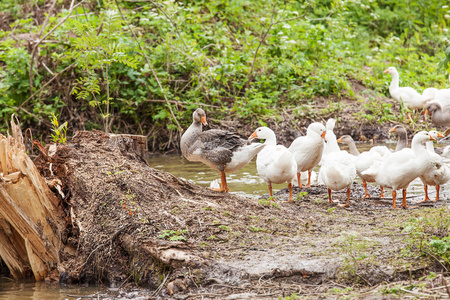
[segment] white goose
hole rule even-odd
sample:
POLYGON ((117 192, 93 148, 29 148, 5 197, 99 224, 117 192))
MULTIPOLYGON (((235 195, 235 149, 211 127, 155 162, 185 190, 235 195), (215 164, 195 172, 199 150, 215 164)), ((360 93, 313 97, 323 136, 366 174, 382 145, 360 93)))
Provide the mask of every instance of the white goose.
POLYGON ((426 103, 426 102, 430 101, 434 97, 425 95, 425 96, 420 94, 414 89, 410 87, 399 87, 399 74, 395 67, 390 67, 383 72, 385 73, 389 73, 392 78, 389 88, 389 90, 391 97, 400 102, 403 102, 408 108, 413 109, 423 109, 426 103))
MULTIPOLYGON (((334 130, 336 122, 335 119, 331 118, 329 119, 328 119, 325 126, 327 133, 329 132, 334 133, 334 130)), ((323 140, 324 145, 322 157, 322 160, 328 153, 333 152, 333 151, 329 149, 329 144, 324 141, 323 140)))
MULTIPOLYGON (((420 178, 424 185, 425 199, 416 203, 424 202, 430 200, 428 193, 428 185, 434 185, 436 189, 436 198, 433 202, 439 201, 439 197, 440 185, 444 184, 450 180, 450 169, 444 162, 443 158, 438 154, 434 150, 433 141, 431 141, 426 143, 426 148, 429 152, 429 159, 428 166, 424 174, 420 178)), ((439 137, 444 137, 442 134, 436 131, 430 131, 429 133, 435 140, 439 137)))
MULTIPOLYGON (((439 103, 442 107, 446 106, 450 104, 450 88, 444 89, 430 88, 426 88, 422 93, 422 95, 428 97, 432 97, 432 100, 429 102, 435 102, 439 103)), ((450 80, 450 73, 449 75, 449 82, 450 80)))
POLYGON ((401 207, 408 208, 406 201, 407 187, 414 179, 423 175, 427 168, 429 159, 429 154, 424 145, 424 143, 434 139, 425 131, 421 131, 414 136, 411 144, 411 148, 405 148, 389 155, 381 162, 375 163, 367 170, 363 172, 363 175, 368 175, 373 176, 378 184, 384 187, 392 188, 393 208, 396 208, 396 198, 397 194, 396 190, 402 189, 403 195, 403 199, 401 207))
POLYGON ((347 200, 345 204, 338 206, 344 207, 349 206, 349 202, 352 184, 356 176, 356 171, 354 163, 355 159, 353 156, 346 151, 340 150, 334 134, 330 135, 327 132, 325 138, 332 148, 334 150, 328 154, 323 161, 319 173, 319 179, 327 186, 329 202, 333 202, 331 194, 331 191, 338 191, 347 188, 347 200))
POLYGON ((221 178, 221 183, 220 188, 215 190, 223 192, 228 192, 229 188, 226 181, 226 173, 232 173, 242 168, 250 162, 254 156, 262 150, 265 145, 258 143, 253 143, 242 138, 237 134, 223 130, 213 129, 202 132, 202 125, 207 125, 206 115, 203 109, 199 108, 193 114, 193 122, 183 135, 180 142, 180 146, 183 156, 190 161, 199 161, 220 172, 221 178))
POLYGON ((267 183, 269 189, 270 197, 273 197, 272 190, 272 183, 279 184, 286 182, 288 183, 289 195, 288 203, 292 201, 292 184, 295 179, 297 170, 295 158, 291 152, 283 145, 277 145, 275 133, 270 129, 266 127, 258 127, 255 131, 248 139, 260 138, 258 139, 265 139, 264 145, 266 144, 265 148, 258 153, 256 161, 258 175, 267 183))
POLYGON ((322 157, 323 148, 324 146, 323 139, 326 133, 326 129, 324 125, 320 123, 311 123, 308 127, 306 136, 302 136, 295 139, 292 143, 289 149, 294 155, 296 161, 297 167, 297 173, 298 183, 299 187, 303 187, 301 182, 301 178, 300 173, 303 172, 308 171, 308 182, 305 187, 311 186, 311 174, 312 170, 320 161, 322 157))
MULTIPOLYGON (((363 174, 363 172, 367 170, 377 161, 382 161, 384 155, 391 154, 388 148, 384 146, 377 146, 373 147, 368 151, 360 153, 352 137, 348 135, 344 135, 337 140, 338 143, 343 143, 348 145, 350 154, 356 156, 355 162, 355 166, 356 172, 363 182, 365 190, 365 194, 363 198, 371 197, 367 189, 367 182, 375 182, 375 178, 372 176, 363 174)), ((382 195, 379 197, 383 197, 382 195)))

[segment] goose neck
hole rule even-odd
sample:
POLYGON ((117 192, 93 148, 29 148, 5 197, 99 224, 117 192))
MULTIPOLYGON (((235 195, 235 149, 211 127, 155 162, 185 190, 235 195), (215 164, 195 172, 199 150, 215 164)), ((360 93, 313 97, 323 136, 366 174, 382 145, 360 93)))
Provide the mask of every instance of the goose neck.
POLYGON ((391 78, 390 89, 395 89, 399 88, 399 74, 396 72, 392 72, 391 74, 392 80, 391 78))
POLYGON ((424 145, 422 141, 413 139, 412 143, 411 144, 411 149, 417 154, 424 154, 422 153, 428 154, 428 152, 424 145))
POLYGON ((435 153, 433 141, 430 141, 426 142, 426 147, 427 151, 429 151, 431 153, 435 153))
POLYGON ((267 146, 276 146, 277 144, 276 137, 270 137, 266 139, 264 143, 267 146))
POLYGON ((349 152, 350 154, 355 156, 359 156, 360 154, 359 150, 358 150, 354 141, 353 141, 348 144, 349 148, 349 152))

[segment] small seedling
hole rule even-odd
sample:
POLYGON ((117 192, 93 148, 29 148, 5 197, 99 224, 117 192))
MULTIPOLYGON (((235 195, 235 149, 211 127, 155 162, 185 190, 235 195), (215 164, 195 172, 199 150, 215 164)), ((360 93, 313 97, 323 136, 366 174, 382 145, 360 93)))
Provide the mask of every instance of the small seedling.
POLYGON ((257 226, 250 226, 248 227, 251 231, 256 232, 263 232, 267 230, 267 229, 257 226))
POLYGON ((297 201, 299 201, 305 197, 308 193, 304 191, 297 194, 297 201))
POLYGON ((53 142, 58 144, 59 143, 65 144, 67 140, 66 136, 68 123, 66 122, 65 122, 61 125, 59 125, 59 122, 56 116, 52 113, 51 121, 52 125, 52 130, 53 134, 51 134, 52 140, 53 142))
POLYGON ((218 228, 225 231, 231 231, 231 228, 225 225, 220 225, 218 228))
POLYGON ((261 205, 266 206, 270 206, 274 207, 278 209, 280 209, 279 205, 274 201, 271 201, 270 198, 268 199, 260 199, 258 203, 261 205))
POLYGON ((186 241, 186 238, 182 235, 185 234, 189 231, 187 230, 164 230, 162 235, 158 236, 158 238, 163 239, 167 239, 170 241, 186 241))

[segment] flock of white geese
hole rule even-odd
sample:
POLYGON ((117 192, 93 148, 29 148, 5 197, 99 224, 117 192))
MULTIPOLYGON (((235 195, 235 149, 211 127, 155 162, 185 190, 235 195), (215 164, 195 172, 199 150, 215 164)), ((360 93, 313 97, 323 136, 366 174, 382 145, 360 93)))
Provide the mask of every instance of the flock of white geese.
MULTIPOLYGON (((328 120, 326 125, 316 122, 312 123, 308 126, 306 135, 296 138, 289 147, 278 145, 275 133, 268 127, 258 127, 248 139, 241 138, 238 134, 224 130, 214 129, 203 131, 203 125, 207 125, 206 114, 203 109, 199 108, 193 112, 193 122, 182 136, 180 145, 183 156, 190 161, 199 161, 220 172, 221 182, 220 187, 214 190, 225 192, 229 191, 226 179, 226 173, 232 173, 244 167, 257 155, 256 163, 258 175, 267 183, 270 195, 273 200, 272 183, 278 184, 287 183, 289 191, 288 203, 292 201, 292 187, 295 181, 302 187, 300 172, 308 172, 308 182, 305 187, 311 186, 311 175, 314 168, 320 164, 319 181, 327 186, 329 202, 333 202, 331 192, 347 189, 347 202, 340 207, 349 206, 351 187, 356 177, 360 177, 365 188, 365 198, 370 196, 367 190, 367 182, 373 182, 381 186, 381 197, 384 197, 383 188, 392 188, 393 208, 397 208, 396 204, 397 190, 402 190, 402 203, 400 207, 408 208, 406 201, 407 187, 415 178, 420 178, 424 185, 425 199, 419 202, 428 201, 428 184, 436 187, 436 197, 435 201, 439 201, 439 187, 450 180, 450 169, 439 154, 434 152, 433 141, 444 136, 436 131, 421 131, 415 134, 411 142, 411 148, 407 147, 406 129, 399 125, 390 130, 399 134, 399 141, 394 152, 383 146, 376 146, 362 153, 358 151, 352 138, 347 135, 337 139, 333 131, 335 124, 333 119, 328 120), (349 144, 349 152, 340 149, 338 143, 349 144), (254 139, 264 140, 264 143, 254 143, 254 139)), ((399 87, 399 74, 393 66, 384 71, 393 77, 389 89, 392 98, 402 102, 411 109, 425 108, 425 112, 431 115, 432 122, 438 125, 450 126, 450 89, 439 90, 432 88, 427 89, 421 94, 409 87, 399 87)), ((450 152, 444 149, 444 154, 450 152)))

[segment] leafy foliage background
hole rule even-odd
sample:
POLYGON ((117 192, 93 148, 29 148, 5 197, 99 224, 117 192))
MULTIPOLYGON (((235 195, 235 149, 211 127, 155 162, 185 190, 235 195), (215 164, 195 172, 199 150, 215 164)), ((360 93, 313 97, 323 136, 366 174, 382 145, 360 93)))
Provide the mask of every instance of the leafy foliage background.
MULTIPOLYGON (((0 4, 0 109, 1 131, 7 130, 10 117, 14 113, 44 141, 49 139, 52 113, 59 117, 61 123, 68 122, 69 133, 81 129, 95 129, 148 135, 154 148, 177 147, 176 137, 191 121, 191 112, 200 105, 219 118, 237 118, 245 122, 264 124, 266 118, 279 116, 280 108, 292 110, 295 115, 306 116, 302 106, 312 105, 316 96, 334 96, 329 108, 338 107, 341 97, 357 100, 351 87, 351 81, 358 81, 376 93, 387 96, 390 79, 381 72, 392 64, 399 69, 402 83, 422 91, 426 87, 448 87, 449 59, 445 52, 449 44, 450 7, 440 0, 414 0, 408 1, 378 0, 254 1, 248 0, 170 1, 113 1, 21 0, 2 0, 0 4)), ((379 122, 387 122, 394 117, 386 103, 360 104, 384 115, 379 122)))

